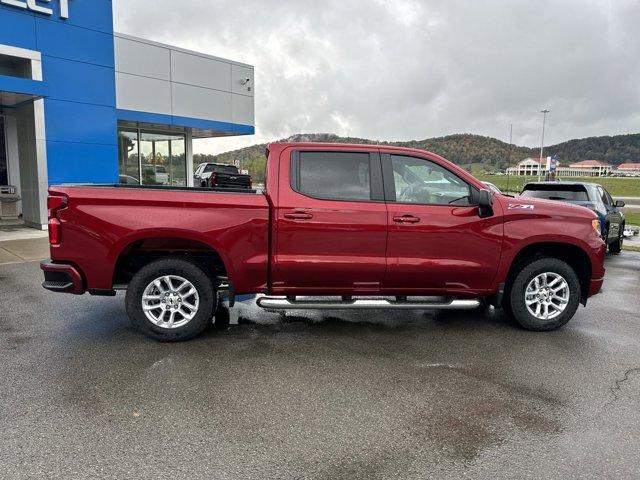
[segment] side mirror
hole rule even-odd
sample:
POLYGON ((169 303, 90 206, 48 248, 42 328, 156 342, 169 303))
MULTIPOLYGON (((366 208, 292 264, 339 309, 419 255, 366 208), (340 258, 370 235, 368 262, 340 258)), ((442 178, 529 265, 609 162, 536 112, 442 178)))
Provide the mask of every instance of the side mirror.
POLYGON ((478 215, 480 218, 484 218, 492 216, 494 212, 492 207, 493 201, 492 195, 490 191, 486 189, 479 190, 478 205, 478 215))
POLYGON ((625 206, 625 202, 620 200, 616 200, 614 205, 618 208, 621 208, 625 206))

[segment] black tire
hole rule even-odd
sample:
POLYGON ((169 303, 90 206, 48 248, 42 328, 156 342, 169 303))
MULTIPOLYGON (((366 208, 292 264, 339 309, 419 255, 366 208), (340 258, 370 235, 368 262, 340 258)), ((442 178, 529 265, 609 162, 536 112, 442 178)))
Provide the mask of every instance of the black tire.
POLYGON ((171 342, 184 341, 195 337, 203 332, 211 322, 217 299, 212 282, 203 270, 195 264, 186 260, 175 258, 167 258, 151 262, 136 273, 128 286, 125 301, 127 313, 134 327, 155 340, 171 342), (155 324, 145 315, 142 305, 142 296, 148 285, 156 279, 166 275, 176 275, 189 281, 196 288, 199 304, 194 317, 184 325, 176 328, 164 328, 155 324))
POLYGON ((624 232, 624 225, 622 225, 620 231, 620 233, 618 239, 609 245, 609 252, 613 254, 619 254, 622 250, 623 243, 624 239, 623 233, 621 232, 624 232))
POLYGON ((508 301, 504 305, 508 311, 523 328, 534 331, 549 331, 558 329, 567 323, 574 315, 579 305, 581 294, 580 282, 576 273, 567 263, 556 258, 545 257, 533 260, 529 263, 524 265, 514 279, 510 288, 508 301), (526 306, 525 297, 526 288, 535 277, 546 272, 554 273, 563 277, 569 286, 569 298, 565 309, 557 316, 549 320, 540 319, 530 313, 526 306))

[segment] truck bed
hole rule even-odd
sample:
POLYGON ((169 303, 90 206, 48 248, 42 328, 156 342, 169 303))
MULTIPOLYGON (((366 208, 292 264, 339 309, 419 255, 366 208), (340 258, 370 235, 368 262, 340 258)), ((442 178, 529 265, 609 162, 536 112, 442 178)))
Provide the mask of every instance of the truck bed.
POLYGON ((90 290, 110 290, 114 283, 114 269, 121 255, 142 239, 156 239, 167 244, 170 239, 184 239, 219 252, 229 275, 235 279, 234 287, 238 293, 264 291, 267 285, 269 208, 265 196, 246 189, 236 192, 206 188, 121 185, 66 185, 50 187, 50 195, 64 195, 68 197, 67 207, 60 211, 62 242, 50 248, 53 261, 67 262, 78 266, 85 276, 86 287, 90 290))

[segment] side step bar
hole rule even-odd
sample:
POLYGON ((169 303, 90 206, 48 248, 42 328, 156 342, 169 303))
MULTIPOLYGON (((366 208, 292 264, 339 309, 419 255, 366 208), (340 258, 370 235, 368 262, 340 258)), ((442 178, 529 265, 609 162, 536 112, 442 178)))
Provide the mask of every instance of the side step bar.
POLYGON ((430 302, 396 301, 384 299, 352 299, 339 301, 315 300, 296 300, 292 297, 275 297, 266 296, 257 298, 257 304, 260 308, 277 310, 296 309, 382 309, 386 308, 401 309, 429 309, 452 310, 466 310, 478 308, 480 305, 480 301, 476 299, 448 299, 444 301, 430 302))

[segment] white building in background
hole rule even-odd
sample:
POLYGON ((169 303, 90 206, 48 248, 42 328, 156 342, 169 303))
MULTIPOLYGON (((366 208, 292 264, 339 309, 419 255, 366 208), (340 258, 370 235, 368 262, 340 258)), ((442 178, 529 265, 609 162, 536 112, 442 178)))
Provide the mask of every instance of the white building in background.
POLYGON ((626 176, 640 176, 640 163, 622 163, 617 168, 616 173, 626 176))
MULTIPOLYGON (((506 170, 509 175, 532 176, 544 175, 548 170, 548 157, 529 157, 519 162, 515 167, 511 167, 506 170)), ((558 161, 557 165, 559 169, 560 164, 558 161)))
MULTIPOLYGON (((597 177, 610 175, 614 167, 610 165, 597 160, 585 160, 579 162, 573 163, 568 166, 562 166, 560 162, 556 162, 556 177, 597 177)), ((530 176, 544 176, 549 170, 551 162, 550 157, 529 157, 518 163, 515 167, 511 167, 506 170, 509 175, 530 176)))

